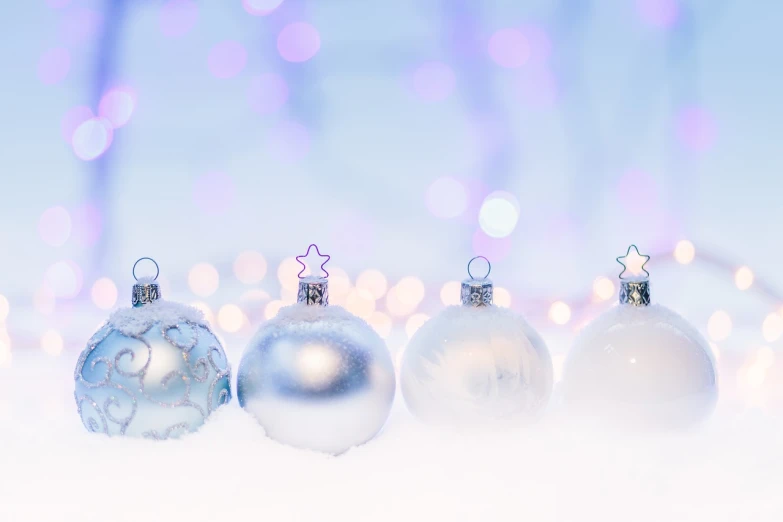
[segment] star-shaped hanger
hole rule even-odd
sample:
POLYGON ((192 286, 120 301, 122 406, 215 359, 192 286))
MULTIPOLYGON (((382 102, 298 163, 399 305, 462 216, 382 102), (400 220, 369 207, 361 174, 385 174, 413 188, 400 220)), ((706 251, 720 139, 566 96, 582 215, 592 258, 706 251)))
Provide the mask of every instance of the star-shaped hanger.
POLYGON ((319 249, 316 244, 310 244, 305 254, 300 256, 296 256, 296 261, 302 265, 302 270, 298 273, 298 277, 301 279, 303 273, 307 270, 307 266, 303 260, 308 257, 309 257, 311 248, 315 247, 317 254, 320 259, 325 259, 320 265, 320 269, 325 273, 325 277, 329 277, 329 273, 325 268, 325 264, 330 260, 330 256, 321 254, 319 249))
POLYGON ((632 276, 638 278, 642 277, 641 274, 644 273, 643 279, 649 278, 649 273, 645 268, 646 263, 650 260, 650 256, 640 254, 637 246, 632 244, 629 247, 625 256, 616 257, 616 261, 624 267, 619 276, 622 280, 627 270, 632 276), (632 255, 632 249, 634 252, 632 255))

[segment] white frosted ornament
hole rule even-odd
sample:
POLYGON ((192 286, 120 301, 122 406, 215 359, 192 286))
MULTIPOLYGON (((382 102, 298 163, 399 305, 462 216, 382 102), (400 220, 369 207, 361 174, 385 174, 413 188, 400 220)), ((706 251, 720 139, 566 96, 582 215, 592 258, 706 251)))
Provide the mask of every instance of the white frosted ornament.
POLYGON ((660 430, 686 428, 702 421, 712 413, 718 398, 717 376, 710 348, 705 338, 681 316, 664 306, 651 303, 648 273, 644 267, 650 256, 640 256, 637 247, 633 244, 625 255, 616 259, 625 268, 620 275, 621 283, 619 304, 601 315, 582 330, 569 353, 565 364, 561 386, 563 404, 570 414, 583 421, 633 430, 660 430), (626 270, 635 275, 625 276, 626 270))
POLYGON ((91 432, 158 439, 172 438, 198 429, 212 412, 230 400, 230 366, 222 346, 199 310, 179 303, 164 301, 161 297, 156 278, 140 278, 133 287, 132 307, 116 310, 107 321, 92 337, 78 359, 75 371, 75 396, 78 412, 85 427, 91 432))
POLYGON ((553 374, 551 358, 544 341, 524 319, 510 310, 492 305, 493 286, 488 277, 490 269, 488 261, 487 275, 479 279, 472 278, 468 264, 469 278, 461 283, 461 306, 450 306, 424 324, 413 336, 404 353, 400 378, 402 392, 409 410, 420 419, 432 423, 466 427, 480 427, 489 423, 505 422, 520 423, 528 422, 538 417, 546 405, 551 394, 553 374))
POLYGON ((366 322, 338 306, 328 306, 328 281, 326 277, 301 277, 304 267, 300 275, 297 304, 280 309, 276 317, 263 324, 244 352, 238 371, 237 394, 241 406, 256 418, 271 438, 291 446, 334 454, 340 454, 371 439, 381 430, 391 410, 396 386, 393 363, 385 343, 366 322))

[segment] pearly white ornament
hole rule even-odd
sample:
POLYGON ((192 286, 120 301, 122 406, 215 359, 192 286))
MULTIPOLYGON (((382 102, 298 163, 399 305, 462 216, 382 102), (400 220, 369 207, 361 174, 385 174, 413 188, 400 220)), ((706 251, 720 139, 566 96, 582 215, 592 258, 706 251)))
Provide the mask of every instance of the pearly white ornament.
MULTIPOLYGON (((712 413, 718 397, 717 375, 711 351, 705 338, 681 316, 664 306, 651 303, 648 273, 644 268, 645 260, 632 276, 625 277, 626 268, 621 274, 620 303, 586 326, 580 333, 567 357, 560 390, 563 403, 568 412, 581 420, 602 425, 613 425, 632 430, 659 430, 685 428, 699 423, 712 413)), ((632 244, 626 256, 617 259, 625 268, 633 248, 637 257, 639 251, 632 244)))
POLYGON ((522 317, 507 309, 497 307, 492 304, 493 285, 486 277, 478 279, 472 278, 468 279, 462 282, 462 305, 448 307, 421 327, 414 335, 404 353, 400 379, 403 396, 410 411, 423 421, 465 427, 478 427, 499 422, 525 423, 537 418, 546 406, 552 390, 552 362, 544 341, 522 317))

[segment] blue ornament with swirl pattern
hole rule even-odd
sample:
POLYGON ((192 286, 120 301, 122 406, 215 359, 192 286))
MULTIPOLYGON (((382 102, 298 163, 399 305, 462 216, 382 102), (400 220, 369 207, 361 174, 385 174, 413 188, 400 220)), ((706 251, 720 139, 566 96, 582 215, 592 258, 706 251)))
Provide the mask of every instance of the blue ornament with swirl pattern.
POLYGON ((133 307, 116 310, 108 320, 92 337, 78 359, 75 371, 75 396, 78 412, 85 427, 92 432, 158 439, 173 438, 198 429, 213 411, 231 399, 231 371, 224 349, 199 310, 182 304, 161 300, 156 277, 138 279, 133 288, 133 307))

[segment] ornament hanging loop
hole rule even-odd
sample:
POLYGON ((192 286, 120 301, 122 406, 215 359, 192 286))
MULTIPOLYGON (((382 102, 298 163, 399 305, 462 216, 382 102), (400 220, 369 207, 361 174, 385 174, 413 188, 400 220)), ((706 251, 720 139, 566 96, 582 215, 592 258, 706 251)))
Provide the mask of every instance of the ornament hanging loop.
POLYGON ((329 274, 324 265, 330 260, 331 256, 322 254, 316 244, 310 244, 305 254, 296 257, 296 261, 302 266, 302 270, 298 274, 299 281, 297 297, 297 303, 303 303, 308 306, 327 306, 329 302, 328 279, 329 274), (326 276, 315 275, 303 276, 303 274, 308 268, 303 260, 309 256, 310 251, 314 246, 319 259, 326 259, 321 263, 320 269, 326 276))
POLYGON ((156 281, 160 273, 160 269, 158 263, 153 259, 149 257, 140 257, 134 264, 132 270, 132 275, 136 281, 140 280, 136 274, 136 270, 137 266, 141 261, 148 260, 152 262, 155 266, 156 270, 156 274, 152 279, 156 281))
POLYGON ((474 280, 479 279, 487 279, 491 272, 491 264, 489 260, 484 256, 479 255, 474 257, 468 262, 467 267, 468 274, 470 278, 474 280), (487 271, 485 275, 480 278, 476 278, 471 272, 471 266, 475 260, 479 259, 483 259, 487 264, 487 271))
POLYGON ((299 279, 303 279, 302 274, 307 270, 307 266, 305 264, 302 260, 308 257, 312 248, 315 247, 316 252, 319 258, 327 258, 321 263, 320 268, 328 279, 329 273, 325 268, 325 264, 330 261, 331 257, 330 255, 325 255, 320 253, 319 247, 315 244, 310 244, 307 249, 306 253, 304 255, 296 256, 296 261, 303 267, 297 275, 299 279))

